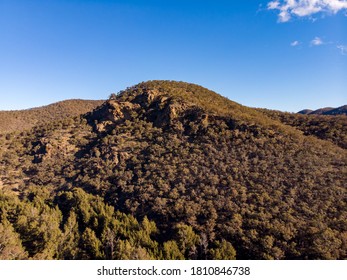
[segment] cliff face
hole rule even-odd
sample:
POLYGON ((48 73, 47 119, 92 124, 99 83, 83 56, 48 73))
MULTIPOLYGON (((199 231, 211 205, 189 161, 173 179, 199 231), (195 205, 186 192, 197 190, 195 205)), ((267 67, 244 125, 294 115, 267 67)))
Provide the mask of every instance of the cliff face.
POLYGON ((125 121, 130 119, 132 112, 136 112, 140 107, 139 105, 128 102, 119 102, 114 100, 110 100, 103 104, 103 106, 96 110, 90 115, 89 120, 94 122, 96 131, 103 132, 111 129, 120 124, 125 122, 125 121))

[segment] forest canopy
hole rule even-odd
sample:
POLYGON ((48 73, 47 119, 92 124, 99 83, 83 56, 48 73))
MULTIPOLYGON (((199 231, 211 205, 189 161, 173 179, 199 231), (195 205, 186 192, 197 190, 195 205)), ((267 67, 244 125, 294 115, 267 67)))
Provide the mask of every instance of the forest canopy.
POLYGON ((320 116, 292 114, 244 107, 198 85, 169 81, 149 81, 128 88, 116 94, 112 94, 108 100, 94 110, 17 131, 1 134, 0 142, 0 259, 9 259, 347 259, 347 206, 346 185, 347 179, 346 116, 320 116))

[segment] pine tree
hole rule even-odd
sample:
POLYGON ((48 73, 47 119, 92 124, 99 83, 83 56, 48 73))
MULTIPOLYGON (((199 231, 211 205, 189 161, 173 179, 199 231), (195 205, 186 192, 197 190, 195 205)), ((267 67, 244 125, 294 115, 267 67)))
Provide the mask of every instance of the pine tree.
POLYGON ((28 256, 27 252, 24 249, 21 243, 20 237, 18 233, 15 232, 13 227, 11 224, 7 219, 3 218, 1 223, 0 224, 0 260, 22 260, 27 258, 28 256))

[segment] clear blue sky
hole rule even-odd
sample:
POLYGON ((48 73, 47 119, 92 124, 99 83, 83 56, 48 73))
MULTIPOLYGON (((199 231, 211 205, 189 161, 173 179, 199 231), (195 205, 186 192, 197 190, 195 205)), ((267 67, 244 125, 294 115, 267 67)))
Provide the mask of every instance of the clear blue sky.
POLYGON ((276 1, 234 0, 230 1, 208 0, 142 0, 113 0, 0 0, 0 110, 31 108, 70 98, 105 99, 109 94, 143 81, 158 79, 186 81, 202 85, 246 106, 271 108, 286 111, 297 111, 304 108, 334 107, 347 104, 347 3, 343 0, 320 0, 321 4, 306 7, 294 1, 276 1))

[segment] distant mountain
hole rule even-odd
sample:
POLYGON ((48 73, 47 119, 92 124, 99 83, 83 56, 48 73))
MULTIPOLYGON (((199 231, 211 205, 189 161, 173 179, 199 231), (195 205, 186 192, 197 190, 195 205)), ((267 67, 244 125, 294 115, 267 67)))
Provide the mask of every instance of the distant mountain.
POLYGON ((300 111, 299 110, 298 114, 309 114, 314 111, 309 109, 305 109, 300 111))
POLYGON ((317 115, 347 115, 347 105, 342 106, 337 108, 334 108, 328 107, 315 110, 306 109, 298 112, 298 114, 302 114, 317 115))
POLYGON ((347 115, 347 105, 345 105, 340 107, 339 107, 327 112, 326 114, 329 115, 347 115))
POLYGON ((7 133, 17 131, 21 131, 29 129, 36 125, 40 125, 54 121, 58 121, 67 118, 81 115, 88 112, 92 110, 104 102, 100 100, 85 100, 75 99, 73 100, 68 100, 59 102, 46 106, 24 110, 4 111, 0 111, 0 133, 7 133))
POLYGON ((31 129, 0 136, 0 259, 267 259, 347 259, 347 254, 347 151, 344 147, 346 139, 346 116, 324 116, 291 114, 245 107, 201 86, 182 82, 166 81, 149 81, 128 88, 112 96, 100 106, 82 115, 42 124, 31 129))

